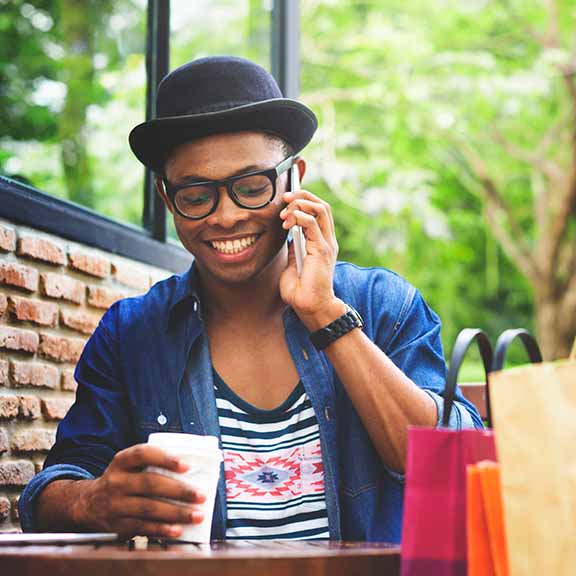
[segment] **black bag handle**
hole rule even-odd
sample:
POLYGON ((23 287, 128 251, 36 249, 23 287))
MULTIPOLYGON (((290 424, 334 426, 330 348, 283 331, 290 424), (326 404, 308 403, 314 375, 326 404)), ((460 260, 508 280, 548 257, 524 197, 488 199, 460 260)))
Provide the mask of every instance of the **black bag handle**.
POLYGON ((509 329, 504 331, 499 337, 496 344, 493 363, 492 367, 492 371, 498 371, 503 369, 507 353, 510 346, 515 339, 519 338, 527 352, 531 363, 540 363, 543 359, 537 341, 529 332, 521 328, 519 329, 509 329))
POLYGON ((443 395, 444 399, 444 410, 442 422, 442 427, 447 427, 455 399, 458 373, 467 351, 471 344, 475 341, 478 346, 485 371, 486 381, 486 401, 488 426, 491 427, 491 417, 489 397, 488 375, 492 368, 492 347, 486 333, 480 329, 466 328, 461 331, 457 337, 451 354, 448 372, 443 395))

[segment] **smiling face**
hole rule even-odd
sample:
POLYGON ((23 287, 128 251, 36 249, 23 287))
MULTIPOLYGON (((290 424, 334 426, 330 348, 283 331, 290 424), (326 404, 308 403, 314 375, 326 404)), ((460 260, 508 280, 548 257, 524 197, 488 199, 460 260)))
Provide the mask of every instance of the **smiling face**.
MULTIPOLYGON (((280 257, 285 249, 287 232, 283 229, 279 213, 283 207, 282 193, 286 191, 289 172, 285 172, 276 180, 276 195, 270 204, 258 210, 249 210, 238 207, 227 194, 225 187, 219 188, 219 201, 216 211, 202 220, 188 220, 179 215, 165 196, 162 184, 157 181, 157 186, 174 218, 175 228, 184 247, 195 256, 197 266, 201 274, 226 283, 240 283, 254 279, 280 257)), ((181 145, 172 152, 165 166, 165 176, 172 186, 192 180, 221 180, 243 173, 273 168, 285 158, 285 151, 267 135, 254 132, 237 133, 213 135, 181 145)))

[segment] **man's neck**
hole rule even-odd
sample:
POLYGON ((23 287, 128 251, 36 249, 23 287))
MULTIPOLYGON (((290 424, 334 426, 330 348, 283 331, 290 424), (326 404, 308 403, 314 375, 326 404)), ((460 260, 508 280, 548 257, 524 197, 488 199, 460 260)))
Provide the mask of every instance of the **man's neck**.
POLYGON ((236 283, 232 284, 223 282, 208 274, 204 274, 199 270, 203 296, 203 307, 208 321, 223 321, 242 322, 248 325, 261 322, 283 311, 285 306, 280 297, 279 288, 280 277, 287 265, 287 246, 285 245, 280 251, 275 258, 262 273, 248 282, 236 283))

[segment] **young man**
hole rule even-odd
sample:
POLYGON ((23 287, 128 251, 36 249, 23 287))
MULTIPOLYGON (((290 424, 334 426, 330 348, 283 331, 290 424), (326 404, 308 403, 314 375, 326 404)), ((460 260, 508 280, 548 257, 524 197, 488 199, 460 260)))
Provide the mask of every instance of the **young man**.
MULTIPOLYGON (((221 57, 196 60, 168 74, 158 89, 158 118, 134 128, 129 141, 138 158, 157 173, 156 188, 173 216, 179 239, 196 260, 188 273, 158 283, 145 296, 124 300, 112 306, 87 344, 76 370, 77 401, 59 427, 57 439, 43 470, 30 483, 20 498, 20 513, 24 530, 85 530, 178 537, 183 525, 200 521, 203 494, 174 479, 146 471, 149 465, 184 472, 184 464, 146 443, 149 432, 168 431, 217 435, 225 454, 212 525, 212 538, 317 538, 399 541, 408 425, 436 426, 442 414, 445 367, 441 348, 439 320, 411 285, 386 269, 363 269, 336 260, 338 248, 330 205, 306 190, 290 190, 290 170, 304 177, 307 163, 298 155, 316 130, 316 116, 300 102, 284 99, 272 77, 260 67, 243 59, 221 57), (306 237, 306 255, 300 277, 287 231, 297 223, 306 237)), ((450 419, 453 427, 482 425, 475 409, 459 395, 450 419)))

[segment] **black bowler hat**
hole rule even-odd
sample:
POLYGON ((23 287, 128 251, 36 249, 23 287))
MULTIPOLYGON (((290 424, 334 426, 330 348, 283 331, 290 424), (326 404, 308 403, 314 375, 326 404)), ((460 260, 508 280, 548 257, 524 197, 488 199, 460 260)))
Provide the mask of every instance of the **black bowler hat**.
POLYGON ((192 61, 174 70, 163 79, 157 89, 157 118, 138 125, 130 132, 129 141, 133 152, 142 163, 156 172, 162 172, 166 158, 174 147, 185 142, 213 134, 243 131, 260 131, 281 137, 298 153, 311 139, 317 127, 317 119, 313 112, 303 104, 295 100, 284 98, 274 78, 262 67, 248 60, 235 57, 222 56, 202 58, 192 61))

